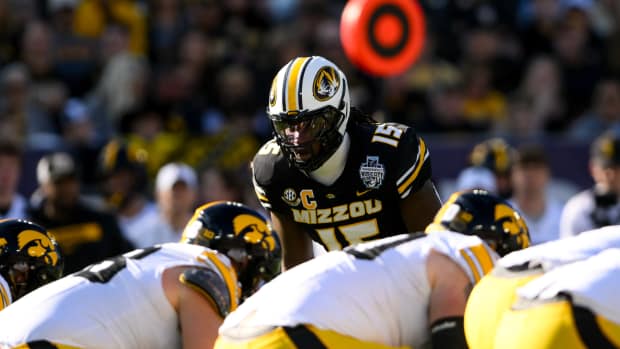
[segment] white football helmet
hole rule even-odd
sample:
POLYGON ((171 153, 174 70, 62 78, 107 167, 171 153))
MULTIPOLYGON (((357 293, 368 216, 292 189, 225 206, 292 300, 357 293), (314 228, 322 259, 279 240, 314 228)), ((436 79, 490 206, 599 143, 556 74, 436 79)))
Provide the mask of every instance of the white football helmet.
POLYGON ((285 154, 293 165, 305 171, 312 171, 320 167, 338 148, 342 141, 345 134, 350 112, 350 100, 349 89, 345 75, 334 63, 320 56, 294 58, 282 67, 273 80, 270 92, 267 112, 272 122, 278 143, 285 154))

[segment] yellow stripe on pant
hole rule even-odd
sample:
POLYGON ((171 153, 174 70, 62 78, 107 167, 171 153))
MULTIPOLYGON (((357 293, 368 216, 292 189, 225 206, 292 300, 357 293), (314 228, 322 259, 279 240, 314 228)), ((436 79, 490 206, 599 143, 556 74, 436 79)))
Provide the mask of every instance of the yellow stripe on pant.
POLYGON ((231 338, 227 336, 220 336, 217 340, 214 349, 294 349, 319 348, 308 341, 304 341, 308 333, 316 339, 318 339, 323 348, 333 349, 338 348, 347 349, 351 348, 360 349, 404 349, 409 347, 394 347, 371 342, 364 341, 329 330, 322 330, 310 325, 301 325, 295 328, 287 327, 276 327, 272 330, 257 336, 250 338, 231 338), (309 332, 304 335, 299 336, 295 335, 291 335, 292 331, 305 332, 309 332))

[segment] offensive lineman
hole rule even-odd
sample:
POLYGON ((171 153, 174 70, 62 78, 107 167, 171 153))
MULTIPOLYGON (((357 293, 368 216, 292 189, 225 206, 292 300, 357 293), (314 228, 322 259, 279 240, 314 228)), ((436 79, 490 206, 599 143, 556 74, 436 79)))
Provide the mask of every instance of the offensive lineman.
POLYGON ((548 242, 509 255, 499 260, 495 269, 475 287, 468 301, 465 316, 465 329, 468 343, 471 349, 512 348, 547 349, 620 348, 620 304, 617 297, 617 291, 620 286, 620 226, 609 226, 600 229, 592 230, 570 238, 548 242))
POLYGON ((216 202, 199 207, 184 231, 183 243, 169 243, 137 250, 93 265, 33 292, 0 313, 0 342, 13 348, 176 348, 211 348, 223 317, 235 308, 243 298, 248 296, 277 273, 281 262, 279 241, 264 218, 257 212, 242 204, 230 202, 216 202))
POLYGON ((503 200, 483 190, 454 194, 441 209, 427 234, 404 234, 353 246, 341 251, 333 251, 306 262, 284 273, 265 286, 227 317, 220 329, 220 336, 216 344, 217 349, 262 348, 426 348, 431 342, 433 348, 466 348, 462 324, 466 299, 473 284, 492 268, 497 255, 479 236, 490 243, 500 255, 528 246, 529 241, 527 228, 519 215, 503 200))
POLYGON ((61 277, 63 270, 63 257, 53 236, 39 225, 29 221, 17 219, 0 220, 0 310, 37 288, 61 277))
POLYGON ((328 250, 339 250, 352 244, 412 231, 422 231, 432 220, 441 203, 431 179, 431 165, 429 152, 425 143, 410 127, 395 123, 377 123, 351 106, 349 87, 345 76, 335 64, 320 56, 296 57, 279 70, 272 83, 267 111, 275 132, 275 137, 262 146, 252 161, 254 186, 259 201, 270 213, 275 230, 281 234, 285 267, 289 268, 312 257, 312 239, 328 250))

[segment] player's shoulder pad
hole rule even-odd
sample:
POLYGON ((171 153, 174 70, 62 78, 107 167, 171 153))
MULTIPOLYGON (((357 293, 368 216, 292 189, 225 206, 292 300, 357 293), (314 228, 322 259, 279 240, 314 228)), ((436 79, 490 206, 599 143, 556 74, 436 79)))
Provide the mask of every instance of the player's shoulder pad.
POLYGON ((263 145, 257 152, 252 161, 253 176, 257 184, 263 186, 269 185, 278 181, 277 176, 283 173, 289 168, 288 160, 274 138, 263 145))
POLYGON ((224 318, 230 311, 232 303, 230 298, 230 294, 225 282, 218 273, 208 268, 190 267, 183 272, 179 277, 179 281, 204 295, 214 303, 219 314, 224 318))

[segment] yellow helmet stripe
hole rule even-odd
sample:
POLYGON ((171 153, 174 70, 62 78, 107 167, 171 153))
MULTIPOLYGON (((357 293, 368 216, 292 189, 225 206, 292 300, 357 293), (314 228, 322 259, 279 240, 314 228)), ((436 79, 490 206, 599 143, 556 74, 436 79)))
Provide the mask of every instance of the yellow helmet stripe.
POLYGON ((294 111, 299 110, 298 96, 297 92, 298 90, 298 86, 301 82, 299 78, 301 69, 304 64, 310 57, 301 57, 296 59, 292 62, 287 81, 287 100, 288 108, 285 110, 294 111))

